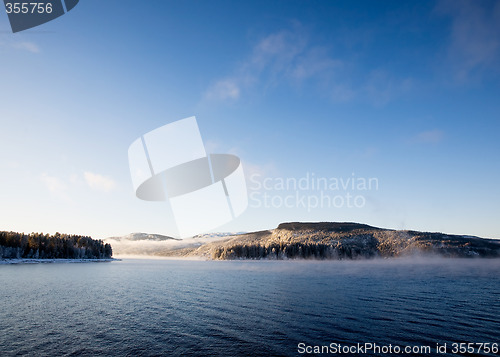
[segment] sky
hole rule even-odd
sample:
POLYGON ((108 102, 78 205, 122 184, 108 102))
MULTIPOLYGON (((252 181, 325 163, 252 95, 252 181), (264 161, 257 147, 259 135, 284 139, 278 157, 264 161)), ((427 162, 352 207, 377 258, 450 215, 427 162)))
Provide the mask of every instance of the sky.
POLYGON ((500 140, 500 1, 239 1, 85 0, 65 15, 39 27, 13 34, 6 13, 0 13, 0 230, 31 232, 84 234, 99 238, 142 232, 175 235, 175 222, 166 202, 145 202, 135 197, 126 154, 131 143, 143 134, 168 123, 195 115, 208 153, 235 153, 242 161, 249 194, 249 206, 243 214, 215 231, 238 232, 269 229, 288 221, 353 221, 387 228, 432 231, 500 238, 500 140), (355 179, 356 187, 315 189, 279 186, 281 182, 311 181, 311 176, 336 183, 355 179), (336 204, 313 204, 323 196, 335 198, 336 204), (366 189, 357 185, 363 179, 378 183, 366 189), (357 197, 357 205, 347 205, 347 195, 357 197))

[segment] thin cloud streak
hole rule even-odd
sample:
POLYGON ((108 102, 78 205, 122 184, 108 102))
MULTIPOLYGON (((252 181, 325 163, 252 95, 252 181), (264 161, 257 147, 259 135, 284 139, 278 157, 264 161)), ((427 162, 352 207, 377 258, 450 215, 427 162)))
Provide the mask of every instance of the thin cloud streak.
POLYGON ((40 177, 41 180, 45 185, 50 192, 56 193, 60 193, 66 191, 68 187, 62 180, 57 177, 53 176, 51 176, 47 173, 43 173, 40 177))
POLYGON ((498 66, 500 62, 500 2, 496 1, 492 2, 481 1, 449 0, 441 0, 436 7, 436 13, 451 16, 450 43, 448 49, 448 61, 451 65, 455 80, 462 82, 469 80, 475 74, 483 75, 487 71, 490 73, 492 71, 498 72, 498 66))
POLYGON ((415 82, 411 77, 400 78, 381 68, 373 68, 363 75, 350 60, 332 56, 329 46, 313 44, 306 31, 302 25, 295 23, 291 28, 272 33, 258 41, 251 51, 251 55, 241 64, 234 74, 214 82, 204 94, 205 100, 235 101, 241 99, 245 93, 257 87, 264 90, 284 84, 294 87, 299 87, 303 84, 309 83, 317 88, 319 94, 335 102, 347 102, 357 99, 369 102, 375 106, 383 106, 414 88, 415 82), (353 82, 353 77, 360 77, 357 82, 353 82))
POLYGON ((90 172, 84 172, 84 178, 88 186, 92 189, 99 191, 106 192, 110 192, 116 188, 116 182, 112 179, 108 177, 90 172))
POLYGON ((332 58, 325 47, 312 46, 306 32, 301 25, 295 24, 291 29, 283 30, 271 34, 261 39, 253 48, 250 55, 231 76, 216 81, 205 93, 204 98, 210 100, 236 100, 240 98, 242 93, 256 86, 261 86, 265 88, 277 86, 283 82, 291 84, 298 84, 313 79, 323 79, 334 75, 336 71, 342 67, 343 63, 340 59, 332 58))
POLYGON ((53 195, 58 198, 68 202, 72 201, 71 200, 68 191, 69 186, 61 179, 55 176, 52 176, 47 173, 42 173, 40 176, 40 180, 51 193, 53 195))
POLYGON ((40 53, 40 49, 35 43, 31 42, 18 42, 20 43, 16 43, 12 44, 12 47, 19 50, 24 50, 35 54, 40 53))
POLYGON ((444 132, 440 130, 436 129, 432 130, 430 130, 418 133, 413 139, 412 141, 413 143, 430 144, 436 144, 441 142, 444 138, 444 132))
POLYGON ((39 46, 35 43, 30 41, 26 41, 12 40, 14 39, 8 37, 4 37, 4 41, 0 41, 0 49, 3 49, 5 51, 10 51, 14 50, 30 52, 30 53, 37 54, 41 52, 41 50, 39 46))

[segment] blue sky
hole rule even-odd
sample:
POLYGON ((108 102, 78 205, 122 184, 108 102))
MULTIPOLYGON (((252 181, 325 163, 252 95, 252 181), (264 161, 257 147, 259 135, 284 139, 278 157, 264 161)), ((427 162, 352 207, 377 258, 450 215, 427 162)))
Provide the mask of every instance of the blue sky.
MULTIPOLYGON (((384 1, 251 1, 146 1, 85 0, 63 17, 36 28, 12 35, 5 12, 0 15, 0 230, 87 233, 99 238, 139 231, 173 235, 173 223, 165 204, 139 201, 134 195, 130 179, 127 156, 128 146, 139 136, 172 121, 195 115, 208 152, 233 153, 241 157, 247 178, 302 178, 308 173, 327 178, 376 177, 379 183, 378 189, 360 193, 367 199, 363 208, 329 207, 306 209, 299 207, 249 208, 241 217, 222 227, 220 231, 248 231, 271 228, 284 221, 355 221, 389 228, 440 231, 500 238, 499 214, 500 150, 500 3, 496 1, 384 1)), ((291 193, 269 191, 270 195, 283 196, 291 193)), ((249 192, 256 189, 248 180, 249 192)))

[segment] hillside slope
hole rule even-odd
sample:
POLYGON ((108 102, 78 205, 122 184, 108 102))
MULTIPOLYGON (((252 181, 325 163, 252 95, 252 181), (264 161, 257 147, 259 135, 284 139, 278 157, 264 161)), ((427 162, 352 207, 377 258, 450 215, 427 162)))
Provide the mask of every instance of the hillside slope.
POLYGON ((452 257, 500 257, 500 240, 486 239, 469 236, 451 235, 439 233, 384 229, 356 223, 334 223, 330 222, 312 223, 293 222, 280 224, 276 229, 238 235, 214 242, 204 244, 198 247, 187 248, 173 252, 162 252, 164 256, 195 257, 218 260, 233 259, 292 259, 296 258, 309 259, 357 259, 379 257, 395 257, 419 254, 452 257))

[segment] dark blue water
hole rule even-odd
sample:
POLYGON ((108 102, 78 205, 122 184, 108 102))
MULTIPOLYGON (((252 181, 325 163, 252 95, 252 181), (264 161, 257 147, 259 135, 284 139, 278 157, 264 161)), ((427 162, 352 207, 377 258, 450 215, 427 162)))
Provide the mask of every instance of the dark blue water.
POLYGON ((500 343, 500 260, 359 261, 333 262, 265 261, 212 262, 196 261, 125 260, 120 262, 77 264, 49 264, 0 266, 0 356, 28 355, 33 356, 156 356, 160 355, 177 356, 300 356, 298 346, 321 346, 336 343, 349 346, 359 343, 408 346, 429 345, 433 352, 419 355, 435 355, 436 343, 447 344, 447 355, 453 355, 451 343, 500 343))

